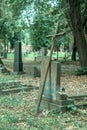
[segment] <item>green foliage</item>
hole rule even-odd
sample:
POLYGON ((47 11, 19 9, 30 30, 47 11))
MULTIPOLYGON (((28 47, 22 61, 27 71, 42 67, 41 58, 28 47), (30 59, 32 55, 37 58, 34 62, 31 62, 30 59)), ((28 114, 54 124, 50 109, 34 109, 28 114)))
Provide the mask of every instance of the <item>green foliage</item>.
POLYGON ((49 32, 53 32, 51 31, 52 29, 53 28, 49 28, 53 26, 53 22, 44 15, 43 14, 39 14, 35 16, 33 24, 31 24, 30 29, 30 34, 31 42, 33 46, 34 50, 35 48, 36 50, 41 48, 42 46, 47 47, 49 46, 50 40, 51 39, 47 39, 46 36, 48 33, 49 32))
POLYGON ((87 67, 84 67, 77 69, 75 73, 76 73, 77 76, 83 75, 87 75, 87 67))
POLYGON ((77 108, 74 104, 70 104, 66 106, 68 107, 66 108, 68 108, 70 113, 74 113, 77 109, 77 108))
POLYGON ((12 97, 4 96, 5 97, 0 100, 0 105, 2 105, 2 104, 6 106, 13 107, 15 107, 19 105, 20 106, 26 103, 22 102, 22 99, 20 98, 17 99, 16 97, 12 97), (21 103, 22 103, 22 104, 21 105, 21 103))
POLYGON ((87 0, 80 0, 78 1, 83 2, 87 4, 87 0))
POLYGON ((9 123, 17 123, 18 122, 18 118, 14 115, 9 112, 5 112, 4 114, 5 116, 3 117, 7 119, 9 123))
POLYGON ((14 35, 14 32, 19 32, 19 29, 21 32, 22 27, 24 27, 22 20, 20 15, 21 15, 23 9, 24 9, 33 2, 32 1, 32 0, 27 1, 29 0, 22 1, 24 0, 3 0, 5 1, 1 1, 0 4, 0 38, 4 39, 6 42, 6 44, 9 40, 11 43, 12 50, 14 46, 13 43, 14 45, 13 41, 14 42, 12 39, 14 35))
MULTIPOLYGON (((65 27, 67 23, 64 13, 63 9, 61 7, 61 1, 56 1, 54 2, 53 0, 49 1, 50 0, 40 1, 36 0, 34 4, 34 10, 33 21, 30 25, 30 34, 31 42, 33 46, 33 48, 37 50, 38 49, 39 49, 43 46, 50 48, 51 38, 50 36, 50 38, 46 38, 47 35, 53 35, 55 30, 56 23, 58 20, 60 24, 59 28, 59 32, 63 32, 65 27)), ((69 37, 67 36, 63 37, 58 37, 56 40, 56 45, 54 46, 58 47, 62 44, 66 46, 70 46, 68 45, 69 43, 69 37), (65 42, 66 40, 66 44, 65 42)))

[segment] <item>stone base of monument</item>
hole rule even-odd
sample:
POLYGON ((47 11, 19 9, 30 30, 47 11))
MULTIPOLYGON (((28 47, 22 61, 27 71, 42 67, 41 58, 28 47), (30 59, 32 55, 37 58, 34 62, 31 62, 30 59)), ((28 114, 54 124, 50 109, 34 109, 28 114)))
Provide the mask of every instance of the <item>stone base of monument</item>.
POLYGON ((68 111, 68 105, 73 104, 74 106, 74 100, 69 98, 68 97, 65 93, 59 92, 57 92, 57 94, 56 98, 57 96, 56 100, 54 100, 47 98, 43 96, 42 100, 42 104, 46 109, 50 110, 54 110, 54 109, 58 111, 56 112, 64 112, 68 111))
POLYGON ((28 74, 29 74, 30 77, 35 77, 33 78, 38 77, 40 77, 41 73, 40 72, 40 67, 37 67, 37 64, 36 66, 34 65, 24 65, 24 71, 28 74))

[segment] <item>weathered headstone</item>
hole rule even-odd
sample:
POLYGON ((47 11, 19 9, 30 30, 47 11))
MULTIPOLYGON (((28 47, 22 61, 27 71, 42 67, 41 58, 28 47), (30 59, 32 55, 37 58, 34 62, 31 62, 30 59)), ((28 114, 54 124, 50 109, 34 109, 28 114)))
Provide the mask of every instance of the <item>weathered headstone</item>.
POLYGON ((47 48, 46 47, 42 47, 41 50, 41 56, 47 56, 47 48))
MULTIPOLYGON (((60 70, 61 68, 60 63, 53 61, 52 61, 50 65, 47 77, 45 85, 44 94, 43 93, 44 97, 51 99, 49 100, 56 100, 57 97, 56 96, 57 92, 60 88, 60 70)), ((48 61, 47 59, 43 59, 42 63, 41 72, 41 83, 43 83, 45 69, 46 67, 46 65, 48 61)))
POLYGON ((23 65, 23 69, 25 73, 26 73, 31 77, 35 78, 36 77, 40 77, 41 73, 41 69, 40 64, 38 65, 31 64, 29 65, 23 65))
POLYGON ((45 57, 47 57, 47 48, 46 47, 42 47, 40 51, 40 56, 38 56, 36 57, 36 61, 43 61, 41 60, 45 57))
POLYGON ((21 42, 20 41, 16 41, 15 46, 14 59, 13 71, 17 73, 22 73, 23 72, 23 68, 22 57, 21 46, 21 42))
MULTIPOLYGON (((74 101, 72 99, 68 98, 67 94, 65 92, 61 92, 60 85, 60 81, 61 67, 60 63, 55 61, 51 61, 49 68, 49 69, 46 80, 45 85, 44 91, 42 99, 42 103, 44 104, 47 109, 56 109, 60 112, 64 112, 68 110, 67 105, 72 104, 74 104, 74 101)), ((41 69, 41 86, 42 86, 45 73, 46 69, 46 65, 48 61, 48 60, 46 57, 45 59, 43 58, 41 69)))

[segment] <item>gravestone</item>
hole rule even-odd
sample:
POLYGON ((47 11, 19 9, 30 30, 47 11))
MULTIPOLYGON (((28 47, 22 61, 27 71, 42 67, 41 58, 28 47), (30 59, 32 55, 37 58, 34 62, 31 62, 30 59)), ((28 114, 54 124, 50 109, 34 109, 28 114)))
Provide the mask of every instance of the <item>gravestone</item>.
POLYGON ((47 48, 46 47, 42 47, 40 51, 40 56, 38 56, 36 57, 36 61, 43 61, 41 60, 45 57, 47 57, 47 48))
MULTIPOLYGON (((56 100, 57 96, 56 98, 56 93, 60 88, 60 73, 61 67, 59 62, 53 61, 52 61, 49 67, 49 69, 46 81, 45 86, 44 92, 43 96, 51 100, 56 100)), ((45 60, 44 58, 42 62, 41 73, 41 83, 43 83, 44 75, 46 69, 46 65, 48 61, 46 57, 45 60)))
POLYGON ((47 56, 47 48, 46 47, 42 47, 41 50, 41 54, 42 58, 43 56, 47 56))
POLYGON ((41 69, 40 64, 38 65, 35 64, 34 66, 34 64, 26 65, 24 63, 23 68, 24 72, 30 76, 31 77, 35 78, 36 77, 40 77, 41 73, 41 69))
MULTIPOLYGON (((68 98, 67 94, 65 92, 61 92, 60 83, 60 82, 61 66, 59 62, 55 61, 51 61, 51 63, 50 63, 48 72, 45 84, 45 86, 42 98, 42 104, 44 104, 47 109, 57 109, 57 111, 62 112, 64 112, 68 110, 67 107, 67 105, 72 104, 74 104, 74 101, 72 99, 68 98)), ((41 87, 43 84, 44 78, 47 65, 48 59, 44 57, 42 62, 41 71, 41 87)), ((41 90, 40 91, 41 93, 41 90)))
POLYGON ((16 41, 15 44, 14 49, 15 47, 14 58, 13 71, 17 73, 22 73, 23 72, 23 68, 22 57, 21 46, 21 42, 20 41, 16 41))

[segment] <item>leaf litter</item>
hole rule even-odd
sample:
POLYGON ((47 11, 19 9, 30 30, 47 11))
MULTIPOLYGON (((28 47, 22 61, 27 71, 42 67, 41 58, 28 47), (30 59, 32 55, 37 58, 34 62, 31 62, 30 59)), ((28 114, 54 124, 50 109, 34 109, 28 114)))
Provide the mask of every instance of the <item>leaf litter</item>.
MULTIPOLYGON (((43 111, 37 115, 35 115, 36 109, 37 104, 36 101, 38 98, 38 96, 39 90, 34 89, 29 92, 23 92, 7 95, 9 96, 7 97, 20 99, 20 98, 22 99, 18 101, 18 106, 10 106, 10 104, 7 104, 5 107, 5 102, 6 102, 5 98, 8 98, 4 96, 1 96, 0 103, 3 99, 4 104, 2 103, 0 107, 0 125, 2 122, 3 129, 5 123, 8 118, 12 118, 7 115, 13 115, 14 120, 15 119, 15 115, 18 119, 19 120, 14 122, 16 123, 11 123, 10 121, 10 126, 9 126, 9 122, 7 120, 7 126, 8 124, 9 128, 9 129, 15 125, 18 130, 20 129, 31 130, 46 130, 44 129, 50 130, 48 129, 57 130, 86 130, 87 126, 87 107, 85 108, 78 108, 76 112, 77 113, 63 113, 57 114, 59 113, 53 114, 53 113, 48 111, 48 110, 43 109, 43 111), (7 116, 5 116, 6 114, 7 116), (6 119, 4 118, 6 117, 6 119)), ((68 96, 74 95, 87 94, 87 76, 83 76, 67 75, 62 75, 61 78, 61 88, 62 86, 65 88, 65 92, 69 95, 68 96)), ((31 85, 34 86, 38 86, 39 89, 40 83, 40 78, 31 78, 24 76, 20 76, 16 78, 19 81, 23 84, 31 85)))

